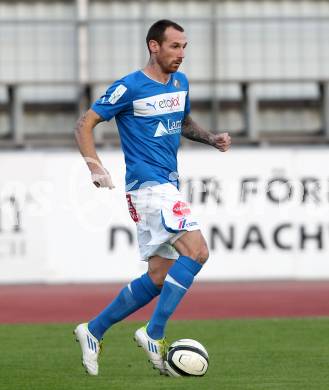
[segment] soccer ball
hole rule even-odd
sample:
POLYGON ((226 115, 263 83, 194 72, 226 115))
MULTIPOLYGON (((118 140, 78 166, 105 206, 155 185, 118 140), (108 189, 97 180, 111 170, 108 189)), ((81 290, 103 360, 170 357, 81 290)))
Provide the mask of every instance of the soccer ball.
POLYGON ((176 377, 185 376, 203 376, 207 371, 209 363, 209 359, 207 351, 203 345, 197 341, 192 339, 180 339, 171 344, 168 349, 167 358, 165 364, 167 370, 170 376, 176 377))

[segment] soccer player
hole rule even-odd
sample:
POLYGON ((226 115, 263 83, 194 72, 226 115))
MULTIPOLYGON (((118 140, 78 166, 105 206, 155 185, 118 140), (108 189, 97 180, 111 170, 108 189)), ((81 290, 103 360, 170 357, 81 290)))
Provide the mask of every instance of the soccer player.
POLYGON ((110 175, 103 165, 95 150, 93 131, 98 122, 107 121, 115 117, 125 158, 127 202, 131 217, 136 222, 139 247, 142 260, 148 261, 148 271, 127 285, 109 305, 93 319, 87 323, 78 325, 74 332, 82 350, 83 365, 90 375, 98 375, 98 359, 101 341, 105 332, 112 326, 148 303, 159 294, 159 299, 149 322, 135 332, 135 340, 146 352, 151 363, 163 374, 167 374, 164 358, 166 353, 165 329, 168 320, 192 284, 194 279, 208 258, 208 247, 197 222, 178 189, 177 154, 181 135, 191 140, 210 145, 225 153, 230 146, 231 140, 228 133, 213 134, 205 130, 193 121, 190 115, 189 87, 187 77, 178 70, 184 58, 187 42, 183 27, 169 20, 159 20, 150 27, 146 39, 150 57, 145 68, 130 74, 115 82, 92 106, 78 121, 75 132, 77 143, 91 173, 92 182, 98 187, 114 188, 110 175))

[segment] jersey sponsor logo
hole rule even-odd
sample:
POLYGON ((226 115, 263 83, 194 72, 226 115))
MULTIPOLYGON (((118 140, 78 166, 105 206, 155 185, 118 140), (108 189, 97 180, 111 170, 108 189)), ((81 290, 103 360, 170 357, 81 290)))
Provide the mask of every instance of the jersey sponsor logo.
POLYGON ((155 102, 152 104, 148 102, 146 104, 147 107, 153 107, 154 110, 156 110, 156 102, 155 102))
POLYGON ((175 121, 168 119, 167 122, 167 128, 164 126, 162 122, 159 122, 158 126, 154 135, 154 137, 159 137, 167 135, 171 135, 181 133, 181 127, 182 121, 180 120, 175 121))
POLYGON ((113 105, 114 104, 120 99, 127 90, 127 87, 123 86, 125 85, 120 84, 112 93, 108 99, 106 96, 102 98, 102 104, 109 103, 113 105))
POLYGON ((176 88, 180 88, 180 81, 176 79, 175 81, 174 79, 174 85, 176 88))
POLYGON ((167 108, 171 109, 174 107, 178 107, 180 106, 180 102, 179 100, 180 96, 178 94, 176 97, 172 97, 168 99, 166 98, 163 99, 158 102, 159 107, 162 108, 167 108))
POLYGON ((175 203, 172 210, 174 215, 179 216, 183 216, 187 215, 191 213, 191 211, 187 203, 180 201, 179 201, 175 203))
POLYGON ((142 99, 137 100, 133 101, 134 116, 152 116, 159 115, 168 114, 176 112, 181 112, 185 110, 185 103, 187 91, 181 91, 177 92, 156 95, 142 99))

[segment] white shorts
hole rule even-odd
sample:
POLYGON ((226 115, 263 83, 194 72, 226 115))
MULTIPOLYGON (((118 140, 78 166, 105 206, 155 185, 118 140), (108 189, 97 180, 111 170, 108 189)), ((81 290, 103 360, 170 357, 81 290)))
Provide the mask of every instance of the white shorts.
POLYGON ((192 215, 189 204, 184 200, 182 195, 175 186, 169 183, 166 183, 128 192, 126 195, 129 211, 132 218, 136 224, 137 228, 137 236, 141 258, 141 260, 147 261, 151 256, 158 255, 165 258, 172 259, 177 259, 179 255, 172 244, 187 231, 200 230, 199 225, 196 219, 192 215))

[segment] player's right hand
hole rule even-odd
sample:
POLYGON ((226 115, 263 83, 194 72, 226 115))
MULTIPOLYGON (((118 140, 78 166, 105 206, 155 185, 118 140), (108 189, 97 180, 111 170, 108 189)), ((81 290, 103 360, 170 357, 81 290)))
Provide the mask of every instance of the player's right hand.
POLYGON ((112 181, 112 179, 108 171, 103 167, 98 167, 96 171, 91 172, 91 178, 94 185, 98 188, 105 188, 114 189, 115 187, 112 181))

